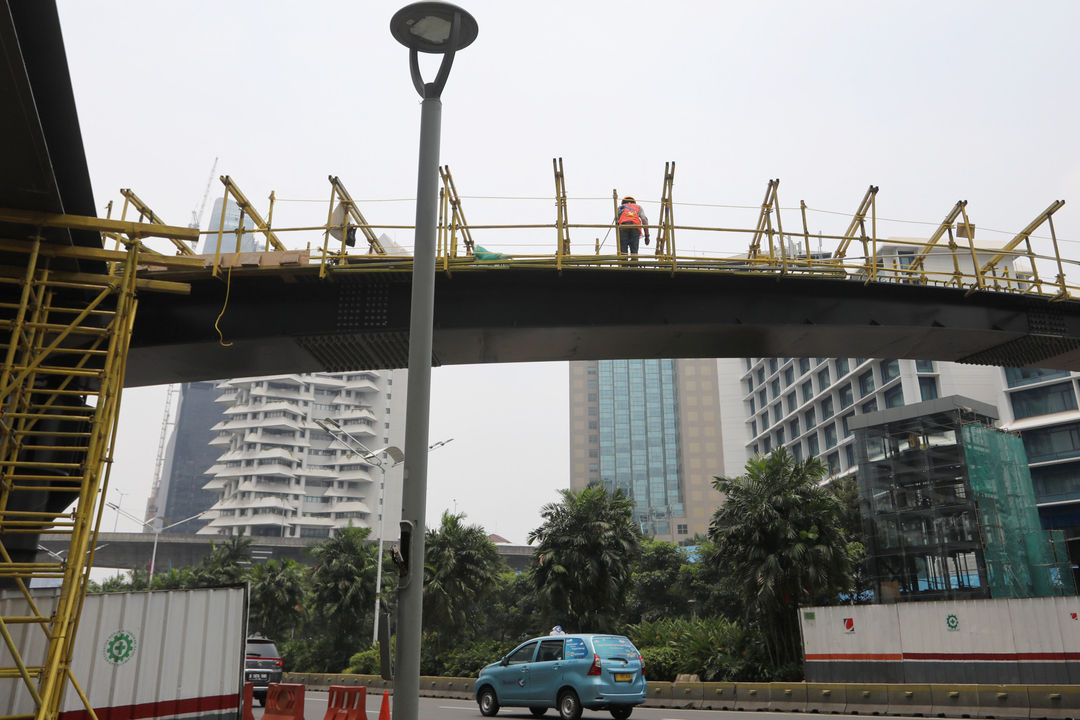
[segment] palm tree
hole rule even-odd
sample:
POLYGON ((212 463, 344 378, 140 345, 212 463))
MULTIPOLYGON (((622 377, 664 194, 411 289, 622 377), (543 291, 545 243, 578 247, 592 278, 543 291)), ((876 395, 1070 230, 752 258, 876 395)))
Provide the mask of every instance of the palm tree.
POLYGON ((828 470, 816 457, 799 463, 782 447, 767 456, 756 456, 745 465, 746 474, 735 478, 716 477, 713 487, 726 496, 724 504, 714 513, 709 534, 716 547, 712 560, 720 565, 743 597, 749 621, 760 623, 775 669, 801 660, 796 610, 802 604, 829 599, 850 586, 850 562, 847 539, 842 527, 842 506, 835 495, 819 483, 828 470))
POLYGON ((211 541, 211 554, 203 559, 194 571, 194 580, 197 587, 205 587, 224 586, 240 584, 246 579, 247 569, 251 563, 251 538, 239 535, 230 537, 224 543, 218 544, 211 541))
POLYGON ((545 524, 529 533, 528 543, 538 542, 531 571, 535 587, 552 620, 571 627, 578 632, 610 630, 615 626, 618 614, 624 607, 634 563, 640 551, 640 533, 633 521, 633 503, 620 489, 609 495, 600 485, 590 485, 579 492, 561 490, 562 502, 546 504, 540 511, 545 524))
POLYGON ((324 662, 331 672, 337 672, 346 667, 352 654, 370 644, 370 637, 365 638, 370 622, 367 617, 373 610, 377 555, 376 545, 366 541, 371 529, 350 526, 337 531, 336 535, 312 547, 310 551, 316 561, 309 574, 310 584, 311 610, 318 624, 330 632, 329 653, 324 662))
POLYGON ((251 596, 249 618, 249 625, 252 631, 269 638, 284 639, 301 619, 301 606, 304 596, 304 569, 295 561, 288 559, 280 560, 270 559, 266 563, 255 565, 250 574, 250 590, 251 596))
POLYGON ((438 529, 428 529, 425 539, 424 625, 438 634, 440 645, 461 636, 463 630, 472 626, 471 619, 482 599, 493 593, 498 586, 499 575, 505 568, 497 549, 479 525, 464 525, 465 515, 444 512, 438 529))

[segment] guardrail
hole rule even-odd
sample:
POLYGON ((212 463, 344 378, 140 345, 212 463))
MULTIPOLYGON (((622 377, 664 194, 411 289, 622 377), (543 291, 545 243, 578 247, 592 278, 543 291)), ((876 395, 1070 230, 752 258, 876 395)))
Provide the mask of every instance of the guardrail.
MULTIPOLYGON (((754 710, 784 712, 804 712, 941 717, 993 718, 1001 720, 1080 720, 1080 685, 878 684, 862 683, 679 683, 649 681, 647 707, 687 708, 707 710, 754 710)), ((392 689, 392 683, 371 675, 285 673, 284 682, 301 683, 312 688, 327 688, 331 685, 364 685, 371 688, 392 689)), ((420 694, 425 697, 473 698, 474 678, 426 677, 420 678, 420 694)))

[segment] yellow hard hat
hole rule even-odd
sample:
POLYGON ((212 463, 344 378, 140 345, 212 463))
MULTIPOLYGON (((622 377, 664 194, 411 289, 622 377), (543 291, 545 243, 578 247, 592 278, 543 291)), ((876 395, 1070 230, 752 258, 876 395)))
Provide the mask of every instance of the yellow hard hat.
POLYGON ((633 203, 637 202, 633 196, 626 195, 628 196, 623 197, 621 201, 622 203, 626 203, 628 202, 633 203))

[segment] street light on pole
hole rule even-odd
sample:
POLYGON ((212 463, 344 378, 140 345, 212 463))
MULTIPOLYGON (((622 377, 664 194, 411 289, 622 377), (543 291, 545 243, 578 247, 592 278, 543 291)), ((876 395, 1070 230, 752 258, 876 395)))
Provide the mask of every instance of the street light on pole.
POLYGON ((416 720, 418 716, 427 471, 427 452, 429 427, 436 228, 438 203, 437 191, 441 114, 441 95, 457 51, 469 46, 477 37, 479 27, 471 14, 452 4, 440 2, 416 2, 397 11, 389 23, 392 36, 409 49, 410 77, 422 100, 410 324, 406 411, 405 462, 402 499, 401 548, 404 561, 399 586, 397 660, 394 684, 394 720, 416 720), (418 52, 443 55, 435 81, 425 84, 419 70, 418 52))
MULTIPOLYGON (((405 459, 399 447, 389 446, 377 451, 371 451, 360 441, 342 428, 336 420, 329 418, 321 420, 315 419, 316 424, 338 441, 360 456, 366 461, 379 467, 381 475, 379 498, 379 510, 380 526, 379 530, 377 572, 375 588, 373 635, 372 645, 378 643, 378 628, 381 594, 383 546, 385 532, 385 519, 384 502, 386 475, 386 465, 383 455, 389 456, 392 461, 390 468, 395 467, 405 459)), ((429 445, 429 451, 442 447, 454 439, 450 438, 429 445)))
POLYGON ((149 568, 149 572, 148 587, 151 587, 155 574, 156 555, 159 537, 163 531, 201 517, 204 513, 203 511, 192 516, 168 525, 160 526, 157 521, 164 521, 163 517, 158 515, 146 521, 139 520, 138 518, 124 510, 114 503, 109 502, 105 504, 120 514, 122 514, 138 523, 144 527, 153 526, 154 532, 154 537, 152 553, 149 568))

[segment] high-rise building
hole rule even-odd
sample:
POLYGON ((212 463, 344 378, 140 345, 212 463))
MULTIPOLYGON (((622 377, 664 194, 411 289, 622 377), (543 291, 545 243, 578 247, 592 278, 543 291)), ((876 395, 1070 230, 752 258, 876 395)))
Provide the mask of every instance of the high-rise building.
MULTIPOLYGON (((214 254, 217 247, 218 239, 217 233, 220 227, 223 234, 221 241, 221 253, 232 253, 237 251, 237 235, 236 230, 240 227, 241 213, 240 207, 231 200, 225 202, 223 198, 216 198, 209 220, 208 234, 204 238, 202 248, 198 251, 204 254, 214 254), (225 209, 224 216, 224 223, 222 223, 222 212, 223 204, 225 209)), ((260 235, 245 232, 240 239, 239 252, 254 252, 265 249, 260 240, 260 235)), ((244 218, 244 228, 254 228, 254 222, 249 218, 244 218)))
POLYGON ((933 361, 854 358, 745 358, 740 379, 748 439, 745 457, 767 453, 778 447, 786 447, 797 460, 816 456, 826 463, 832 476, 854 473, 857 468, 852 419, 856 416, 951 395, 963 395, 992 405, 997 403, 1000 369, 933 361))
POLYGON ((1063 531, 1072 558, 1080 559, 1080 415, 1077 386, 1080 374, 1046 369, 1001 368, 1001 398, 998 404, 1002 428, 1020 434, 1027 454, 1034 494, 1043 528, 1063 531))
MULTIPOLYGON (((209 477, 205 473, 221 453, 209 443, 214 437, 213 426, 223 419, 223 407, 215 401, 219 393, 214 382, 181 383, 175 425, 165 451, 159 484, 154 489, 148 505, 147 519, 160 518, 158 522, 163 528, 196 515, 208 509, 216 501, 217 494, 203 489, 209 477)), ((206 524, 205 519, 192 519, 163 531, 168 533, 193 534, 206 524)))
POLYGON ((224 419, 212 428, 216 436, 210 441, 220 454, 215 464, 206 471, 211 478, 203 487, 218 494, 208 514, 214 517, 199 534, 328 538, 338 529, 351 525, 371 528, 373 538, 380 533, 380 504, 387 538, 397 538, 401 495, 401 470, 386 462, 383 469, 363 459, 319 427, 315 420, 332 419, 373 452, 402 442, 390 420, 392 407, 404 407, 404 370, 388 373, 358 372, 285 375, 229 380, 218 383, 219 401, 227 406, 224 419))
MULTIPOLYGON (((636 520, 644 533, 675 542, 686 541, 707 530, 710 518, 722 499, 712 486, 713 477, 725 474, 725 439, 722 429, 727 412, 734 428, 741 429, 738 404, 721 402, 717 360, 708 359, 633 360, 574 361, 570 363, 570 405, 571 489, 579 490, 592 483, 601 484, 609 491, 622 490, 633 500, 636 520)), ((741 467, 744 459, 735 457, 736 467, 741 467)))

